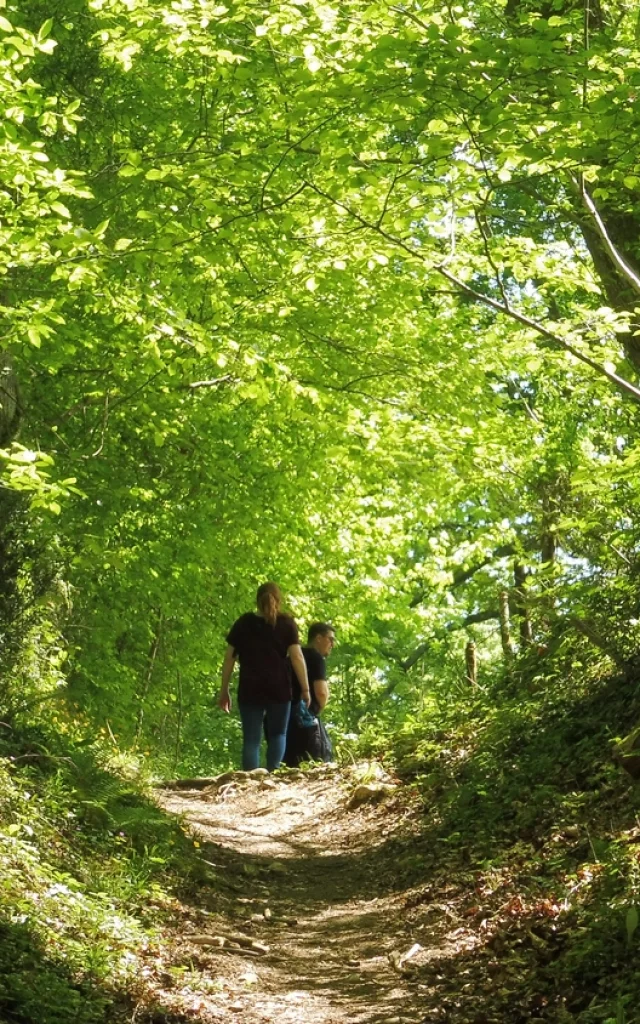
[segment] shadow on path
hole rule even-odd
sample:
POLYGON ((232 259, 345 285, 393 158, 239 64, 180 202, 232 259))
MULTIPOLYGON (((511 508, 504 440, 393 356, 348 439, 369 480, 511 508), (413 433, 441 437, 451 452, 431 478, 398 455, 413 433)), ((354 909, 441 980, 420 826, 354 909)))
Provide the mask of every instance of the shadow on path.
MULTIPOLYGON (((418 986, 400 960, 416 943, 403 909, 410 877, 416 882, 421 857, 417 835, 401 832, 394 807, 348 810, 344 793, 322 780, 320 784, 304 783, 304 787, 282 784, 277 791, 262 789, 259 783, 239 787, 231 798, 214 800, 201 793, 164 794, 160 799, 165 809, 184 815, 201 837, 203 856, 213 873, 212 886, 200 891, 201 906, 210 916, 204 922, 206 934, 239 931, 270 947, 268 955, 251 961, 260 983, 237 1004, 243 1024, 258 1021, 325 1024, 378 1024, 404 1021, 416 1024, 424 1019, 418 986)), ((220 971, 220 955, 202 953, 201 963, 220 971)))

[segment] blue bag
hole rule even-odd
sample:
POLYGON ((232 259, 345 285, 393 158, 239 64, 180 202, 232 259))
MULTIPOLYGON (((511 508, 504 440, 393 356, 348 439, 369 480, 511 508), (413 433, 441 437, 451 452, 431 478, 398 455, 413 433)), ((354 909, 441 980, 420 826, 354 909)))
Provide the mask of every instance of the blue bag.
POLYGON ((302 728, 313 728, 318 724, 318 720, 310 711, 306 703, 302 700, 292 702, 291 715, 296 724, 302 728))

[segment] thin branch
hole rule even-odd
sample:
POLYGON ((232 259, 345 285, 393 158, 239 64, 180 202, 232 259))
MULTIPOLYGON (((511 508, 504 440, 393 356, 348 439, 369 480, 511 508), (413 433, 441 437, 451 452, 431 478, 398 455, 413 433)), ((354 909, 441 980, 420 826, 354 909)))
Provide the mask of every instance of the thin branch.
POLYGON ((166 372, 166 367, 163 366, 162 368, 151 375, 141 384, 130 392, 121 396, 111 403, 111 413, 115 407, 116 407, 126 403, 138 394, 144 390, 147 386, 164 373, 166 372))
POLYGON ((540 417, 524 398, 520 398, 526 413, 531 420, 539 426, 542 422, 540 417))
POLYGON ((197 381, 189 383, 187 387, 192 390, 203 388, 215 387, 223 383, 238 380, 231 374, 227 374, 215 379, 197 381))
POLYGON ((583 23, 583 46, 585 62, 585 72, 582 83, 582 107, 585 111, 588 106, 588 80, 586 72, 588 57, 588 53, 590 42, 590 0, 584 0, 583 23))
POLYGON ((493 271, 502 297, 505 309, 511 311, 510 305, 505 290, 501 275, 499 270, 493 259, 490 249, 488 239, 478 210, 474 209, 475 220, 483 240, 483 246, 487 260, 493 271))
POLYGON ((70 757, 54 755, 42 752, 44 753, 27 753, 10 758, 10 763, 15 764, 27 760, 47 760, 71 764, 76 771, 79 771, 77 766, 70 757))
POLYGON ((609 541, 605 540, 606 545, 622 560, 629 566, 632 567, 634 563, 617 547, 613 543, 609 541))
MULTIPOLYGON (((311 387, 317 390, 334 391, 340 393, 346 393, 364 398, 371 402, 393 408, 402 408, 402 404, 400 401, 371 394, 371 393, 356 389, 352 386, 356 381, 349 382, 346 386, 331 385, 323 381, 309 380, 291 377, 290 380, 295 380, 304 387, 311 387)), ((395 376, 392 374, 378 374, 374 375, 367 375, 364 379, 373 376, 377 378, 385 376, 395 376)))
POLYGON ((376 228, 380 228, 385 217, 392 194, 398 181, 401 176, 399 172, 395 172, 393 179, 384 200, 382 210, 376 224, 376 228))
POLYGON ((421 19, 411 12, 398 5, 393 5, 390 9, 395 12, 400 14, 403 16, 408 18, 420 27, 427 33, 429 32, 429 26, 422 21, 421 19))
POLYGON ((148 663, 141 691, 138 698, 139 702, 136 725, 134 736, 134 746, 137 746, 141 735, 144 717, 145 705, 148 694, 156 660, 162 639, 162 628, 164 620, 163 612, 159 611, 156 627, 148 658, 148 663))
POLYGON ((104 447, 109 415, 109 398, 110 394, 108 390, 105 393, 104 413, 101 432, 101 439, 98 448, 92 453, 92 457, 96 457, 102 453, 104 447))
POLYGON ((603 636, 593 624, 576 616, 568 616, 566 622, 572 626, 585 636, 592 644, 609 656, 617 667, 624 670, 627 666, 627 662, 607 636, 603 636))
POLYGON ((299 139, 287 146, 278 160, 268 173, 261 187, 260 206, 261 211, 265 209, 265 201, 268 185, 291 151, 295 150, 304 141, 312 136, 316 132, 338 116, 338 112, 334 112, 316 123, 299 139))

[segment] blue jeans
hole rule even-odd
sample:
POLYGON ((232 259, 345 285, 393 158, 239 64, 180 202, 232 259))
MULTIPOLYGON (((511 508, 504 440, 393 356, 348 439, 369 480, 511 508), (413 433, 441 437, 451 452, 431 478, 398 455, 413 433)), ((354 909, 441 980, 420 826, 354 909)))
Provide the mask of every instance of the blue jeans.
POLYGON ((279 767, 284 755, 288 722, 291 706, 290 702, 283 703, 270 701, 259 704, 239 703, 239 710, 241 719, 243 736, 242 765, 243 770, 248 771, 259 767, 260 751, 264 719, 266 715, 268 736, 267 747, 267 768, 270 772, 279 767))

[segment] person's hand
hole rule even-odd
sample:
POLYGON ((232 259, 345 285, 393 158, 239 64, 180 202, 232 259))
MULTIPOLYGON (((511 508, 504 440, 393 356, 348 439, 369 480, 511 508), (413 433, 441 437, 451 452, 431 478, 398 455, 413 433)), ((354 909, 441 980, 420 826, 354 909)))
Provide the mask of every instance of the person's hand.
POLYGON ((218 706, 226 713, 230 713, 232 706, 232 702, 231 697, 229 692, 221 689, 218 699, 218 706))
POLYGON ((307 706, 307 708, 310 704, 311 697, 310 696, 310 692, 307 690, 306 692, 302 692, 301 695, 301 699, 307 706))

